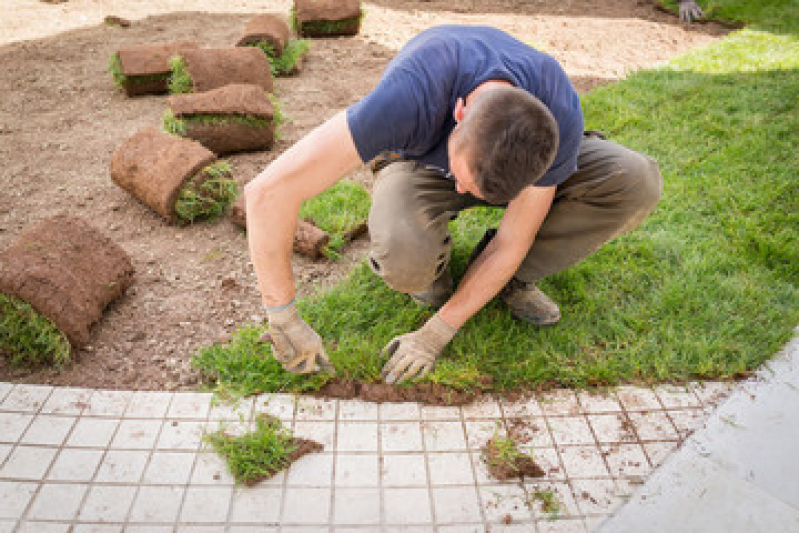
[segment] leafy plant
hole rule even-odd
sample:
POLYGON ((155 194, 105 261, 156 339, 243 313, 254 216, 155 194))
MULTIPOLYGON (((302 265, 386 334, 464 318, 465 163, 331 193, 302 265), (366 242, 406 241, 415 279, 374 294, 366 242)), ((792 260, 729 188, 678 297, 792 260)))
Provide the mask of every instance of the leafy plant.
POLYGON ((175 212, 180 219, 188 224, 200 219, 210 219, 222 214, 238 195, 238 187, 231 175, 231 170, 229 164, 225 162, 218 162, 204 168, 194 176, 190 178, 180 191, 175 206, 175 212))
POLYGON ((232 435, 222 429, 204 436, 204 441, 211 446, 213 450, 226 460, 230 472, 235 479, 236 483, 250 485, 271 477, 288 466, 290 461, 289 456, 296 448, 292 437, 279 420, 265 415, 256 417, 254 431, 238 436, 232 435))
POLYGON ((16 298, 0 293, 0 355, 5 356, 10 363, 17 366, 29 365, 50 364, 61 366, 67 363, 70 359, 71 348, 68 340, 64 334, 48 319, 35 310, 30 304, 16 298))

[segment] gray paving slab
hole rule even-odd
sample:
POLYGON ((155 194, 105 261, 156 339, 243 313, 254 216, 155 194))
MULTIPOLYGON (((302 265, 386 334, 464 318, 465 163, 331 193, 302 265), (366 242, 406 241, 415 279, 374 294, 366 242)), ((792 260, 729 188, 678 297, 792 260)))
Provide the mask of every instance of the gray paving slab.
POLYGON ((799 484, 795 481, 799 467, 799 340, 798 336, 752 378, 740 386, 712 415, 703 428, 692 435, 678 452, 666 459, 661 469, 655 472, 629 501, 599 526, 598 531, 604 533, 651 532, 762 533, 799 531, 799 484))

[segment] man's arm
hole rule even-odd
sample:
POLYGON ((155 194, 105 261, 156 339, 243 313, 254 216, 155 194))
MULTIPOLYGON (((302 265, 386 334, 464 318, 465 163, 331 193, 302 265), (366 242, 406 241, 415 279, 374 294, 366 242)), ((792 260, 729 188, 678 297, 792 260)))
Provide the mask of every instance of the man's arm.
POLYGON ((453 328, 458 329, 497 294, 513 276, 527 254, 541 225, 546 217, 552 204, 556 186, 548 187, 527 187, 509 205, 504 214, 496 235, 466 272, 456 291, 450 299, 438 312, 439 316, 453 328))
POLYGON ((263 302, 268 306, 282 306, 293 299, 295 290, 291 264, 293 237, 300 208, 304 201, 320 193, 360 165, 361 161, 351 136, 345 113, 341 112, 318 127, 282 154, 245 187, 247 222, 249 248, 263 302))
POLYGON ((382 370, 387 383, 397 383, 413 377, 421 377, 432 369, 438 356, 463 324, 497 294, 513 276, 527 254, 541 225, 549 212, 554 196, 556 187, 527 187, 508 206, 495 236, 467 271, 456 291, 447 303, 419 330, 397 337, 390 342, 384 351, 391 357, 382 370))

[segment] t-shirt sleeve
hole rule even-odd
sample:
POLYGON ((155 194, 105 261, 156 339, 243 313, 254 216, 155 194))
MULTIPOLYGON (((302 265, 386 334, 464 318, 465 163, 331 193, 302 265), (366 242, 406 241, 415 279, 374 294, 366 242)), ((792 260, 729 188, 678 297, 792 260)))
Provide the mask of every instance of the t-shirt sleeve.
POLYGON ((363 162, 368 162, 384 150, 402 150, 412 153, 423 153, 437 142, 446 113, 445 105, 440 110, 435 103, 443 101, 433 93, 436 89, 413 73, 401 70, 396 70, 387 76, 363 99, 347 109, 347 120, 355 146, 363 162))

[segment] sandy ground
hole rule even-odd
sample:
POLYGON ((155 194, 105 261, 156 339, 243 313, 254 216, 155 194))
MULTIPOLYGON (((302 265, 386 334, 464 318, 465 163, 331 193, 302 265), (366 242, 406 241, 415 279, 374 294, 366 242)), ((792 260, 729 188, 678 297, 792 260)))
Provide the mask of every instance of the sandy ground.
MULTIPOLYGON (((244 0, 233 2, 186 0, 121 2, 78 0, 57 4, 28 0, 4 0, 0 26, 0 211, 0 249, 9 244, 24 227, 63 210, 84 217, 115 240, 131 255, 137 272, 134 285, 122 299, 112 305, 94 330, 91 345, 75 353, 75 362, 62 371, 19 371, 0 360, 0 380, 125 389, 182 389, 194 387, 197 379, 188 362, 198 348, 224 338, 241 323, 261 320, 262 313, 243 234, 225 219, 186 228, 169 226, 110 182, 108 164, 112 151, 143 126, 160 126, 165 97, 127 98, 114 87, 106 70, 108 55, 130 44, 191 39, 206 47, 228 46, 235 42, 249 18, 262 12, 288 13, 290 2, 244 0), (132 26, 125 29, 102 24, 108 14, 132 20, 132 26)), ((368 93, 395 52, 419 30, 442 23, 491 24, 499 27, 555 56, 562 63, 580 92, 622 78, 633 70, 655 66, 687 50, 710 43, 727 32, 723 27, 709 24, 688 26, 655 8, 650 0, 562 0, 557 2, 494 0, 438 1, 380 0, 365 3, 366 15, 361 33, 353 38, 315 40, 301 76, 276 80, 276 92, 292 121, 283 130, 283 138, 272 151, 230 156, 237 180, 245 184, 284 149, 321 122, 368 93)), ((342 262, 312 262, 295 256, 294 267, 301 294, 336 282, 360 259, 367 244, 363 239, 349 248, 342 262)), ((371 175, 363 168, 350 177, 370 187, 371 175)))

